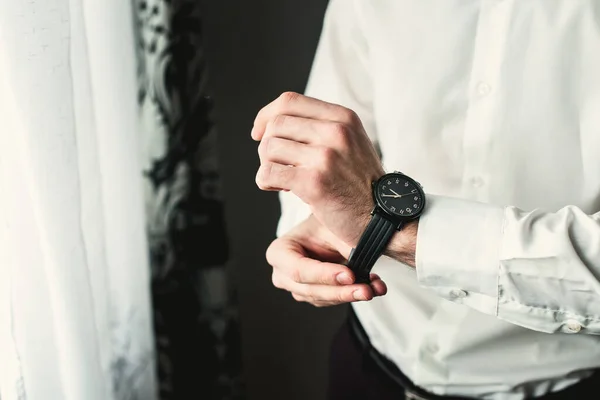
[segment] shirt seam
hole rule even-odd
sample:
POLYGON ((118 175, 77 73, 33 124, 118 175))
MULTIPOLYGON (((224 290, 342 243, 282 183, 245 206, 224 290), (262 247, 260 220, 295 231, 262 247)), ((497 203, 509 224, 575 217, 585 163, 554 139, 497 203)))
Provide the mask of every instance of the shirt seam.
POLYGON ((501 284, 500 279, 501 271, 502 265, 501 267, 501 262, 504 244, 504 238, 508 219, 506 215, 507 206, 503 210, 503 218, 502 222, 501 229, 500 245, 498 246, 497 265, 497 273, 496 277, 497 281, 497 292, 496 299, 495 316, 499 316, 500 305, 501 291, 501 284))
POLYGON ((578 283, 581 281, 572 279, 570 280, 563 277, 545 276, 536 276, 530 273, 526 273, 513 271, 506 271, 506 275, 515 276, 520 276, 528 278, 537 278, 547 280, 554 280, 563 282, 567 281, 568 282, 573 282, 578 283))
MULTIPOLYGON (((525 308, 541 310, 545 311, 564 315, 568 318, 575 318, 582 319, 586 321, 596 322, 600 322, 600 316, 596 315, 586 316, 574 313, 564 310, 542 307, 544 306, 527 305, 514 300, 505 300, 503 304, 511 304, 519 306, 525 308)), ((561 320, 556 322, 562 322, 561 320)))

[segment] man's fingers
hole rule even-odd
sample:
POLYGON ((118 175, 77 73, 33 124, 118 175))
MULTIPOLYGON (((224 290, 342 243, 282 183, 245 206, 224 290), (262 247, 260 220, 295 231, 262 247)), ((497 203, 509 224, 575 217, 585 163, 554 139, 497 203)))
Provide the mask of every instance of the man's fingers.
POLYGON ((371 300, 374 296, 373 289, 367 285, 361 284, 356 284, 341 286, 318 285, 299 284, 295 283, 293 292, 305 297, 312 302, 328 302, 334 304, 340 304, 359 301, 366 301, 371 300))
POLYGON ((386 294, 387 292, 387 285, 375 274, 371 274, 371 281, 370 285, 373 291, 375 296, 382 296, 386 294))
POLYGON ((298 173, 298 169, 292 166, 279 164, 271 162, 262 163, 256 175, 256 185, 262 190, 270 191, 277 190, 291 190, 291 187, 298 173))
POLYGON ((295 300, 299 302, 308 302, 308 299, 305 297, 295 293, 291 293, 291 294, 294 299, 295 300))
POLYGON ((266 163, 270 162, 280 164, 287 166, 294 166, 307 165, 316 157, 316 151, 313 147, 287 139, 271 136, 264 136, 258 148, 261 163, 266 163))
POLYGON ((375 292, 370 286, 363 284, 341 285, 343 286, 335 285, 307 284, 295 282, 284 274, 280 274, 272 279, 277 283, 276 287, 289 291, 297 301, 305 301, 315 305, 329 305, 340 304, 359 301, 367 301, 375 297, 375 292))
POLYGON ((282 115, 292 116, 350 124, 354 122, 358 119, 354 112, 341 106, 319 100, 296 93, 290 92, 285 92, 278 98, 260 110, 255 120, 251 135, 254 140, 261 141, 267 127, 267 124, 277 116, 282 115))
MULTIPOLYGON (((351 270, 345 266, 333 263, 323 262, 306 257, 301 248, 290 243, 281 242, 281 244, 271 246, 267 251, 267 262, 274 267, 274 275, 279 274, 298 284, 342 285, 353 284, 355 277, 351 270)), ((285 287, 285 289, 292 291, 292 288, 285 287)))
POLYGON ((262 140, 264 140, 269 137, 276 137, 283 138, 306 144, 319 145, 334 145, 348 136, 351 125, 327 120, 319 120, 287 115, 278 115, 268 122, 262 140))
POLYGON ((327 306, 359 301, 369 301, 375 297, 386 294, 387 290, 384 282, 378 277, 373 280, 370 285, 360 284, 356 284, 340 285, 336 282, 329 284, 324 284, 302 283, 288 275, 288 271, 279 268, 274 270, 272 278, 274 286, 281 289, 289 291, 296 300, 310 303, 316 306, 327 306))
MULTIPOLYGON (((340 301, 340 296, 337 296, 333 299, 326 299, 310 297, 305 296, 298 293, 291 293, 292 297, 299 302, 306 302, 318 307, 332 306, 350 302, 363 301, 372 299, 367 288, 362 293, 360 289, 352 293, 353 299, 348 301, 340 301), (358 301, 355 297, 361 298, 358 301), (363 296, 365 300, 362 300, 363 296)), ((375 288, 373 288, 373 284, 371 284, 371 288, 372 292, 375 297, 385 295, 387 291, 387 289, 384 282, 377 278, 377 283, 375 283, 375 288)), ((313 291, 318 293, 318 289, 313 291)))
POLYGON ((292 297, 298 302, 305 302, 311 304, 312 306, 319 307, 327 307, 342 304, 336 301, 323 301, 315 300, 293 293, 291 293, 292 297))
POLYGON ((268 137, 279 137, 288 139, 303 143, 314 143, 318 136, 317 132, 323 129, 323 124, 328 122, 301 117, 279 114, 268 121, 265 130, 262 140, 268 137))
MULTIPOLYGON (((387 287, 377 274, 371 274, 371 281, 370 285, 354 283, 355 279, 353 272, 345 265, 321 261, 308 257, 306 244, 285 236, 276 240, 268 248, 266 256, 268 263, 273 266, 272 282, 275 287, 291 292, 295 300, 307 302, 316 306, 326 306, 358 301, 367 301, 387 293, 387 287)), ((311 240, 309 237, 301 240, 311 240)))

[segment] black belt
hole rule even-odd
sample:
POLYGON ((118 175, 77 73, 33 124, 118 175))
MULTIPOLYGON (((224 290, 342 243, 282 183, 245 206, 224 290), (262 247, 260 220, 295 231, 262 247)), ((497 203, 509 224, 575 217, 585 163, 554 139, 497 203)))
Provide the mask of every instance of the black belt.
POLYGON ((363 352, 374 365, 390 379, 405 390, 405 399, 410 400, 473 400, 468 398, 449 396, 441 396, 430 393, 417 386, 407 377, 403 374, 395 364, 380 353, 371 345, 369 338, 353 310, 351 309, 349 315, 349 324, 352 335, 363 352))
MULTIPOLYGON (((353 337, 366 356, 368 361, 372 361, 373 365, 399 386, 405 390, 405 400, 472 400, 472 398, 459 397, 453 396, 443 396, 432 394, 417 386, 407 377, 405 376, 395 364, 380 353, 371 345, 369 338, 357 317, 351 308, 348 320, 349 327, 353 337)), ((596 398, 584 396, 584 393, 598 393, 600 390, 600 380, 597 372, 590 377, 585 379, 580 382, 561 391, 549 394, 538 399, 557 400, 570 400, 590 398, 596 398)))

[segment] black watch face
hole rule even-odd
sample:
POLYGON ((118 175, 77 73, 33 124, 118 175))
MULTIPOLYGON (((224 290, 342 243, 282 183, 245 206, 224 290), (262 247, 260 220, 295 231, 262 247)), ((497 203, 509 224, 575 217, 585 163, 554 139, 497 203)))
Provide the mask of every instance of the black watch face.
POLYGON ((423 191, 417 182, 406 176, 399 174, 388 174, 378 180, 374 189, 380 207, 384 208, 389 214, 400 217, 409 218, 418 216, 424 208, 425 202, 423 191))

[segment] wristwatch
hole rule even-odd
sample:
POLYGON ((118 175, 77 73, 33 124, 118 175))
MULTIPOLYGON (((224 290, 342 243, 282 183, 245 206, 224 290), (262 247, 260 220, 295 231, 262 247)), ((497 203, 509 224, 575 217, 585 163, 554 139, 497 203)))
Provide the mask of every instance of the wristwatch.
POLYGON ((372 217, 356 247, 352 249, 347 265, 355 274, 357 283, 370 283, 369 275, 372 268, 384 251, 395 232, 401 230, 404 224, 419 217, 425 208, 426 200, 422 186, 415 180, 400 172, 395 171, 384 175, 372 183, 372 191, 375 207, 371 213, 372 217))

